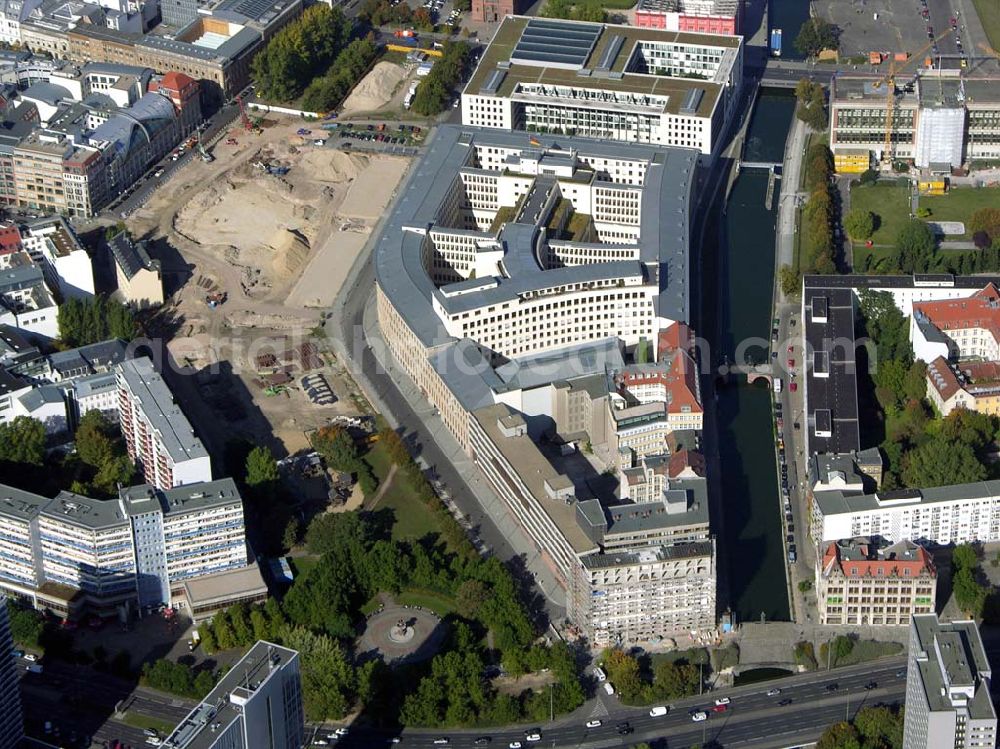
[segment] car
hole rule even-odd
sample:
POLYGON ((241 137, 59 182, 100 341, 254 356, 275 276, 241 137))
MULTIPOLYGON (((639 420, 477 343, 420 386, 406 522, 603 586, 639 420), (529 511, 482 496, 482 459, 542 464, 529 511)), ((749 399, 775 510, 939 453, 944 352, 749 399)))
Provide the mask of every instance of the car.
POLYGON ((829 692, 833 692, 838 691, 839 687, 839 683, 832 683, 825 686, 825 691, 829 692))
POLYGON ((906 670, 904 669, 905 670, 900 670, 895 673, 895 678, 905 678, 906 676, 906 670))
POLYGON ((523 745, 520 741, 511 741, 508 746, 509 746, 509 749, 521 749, 523 745))
POLYGON ((786 542, 790 544, 794 543, 794 536, 790 534, 789 534, 787 535, 786 536, 786 542))
POLYGON ((526 741, 531 742, 537 742, 541 741, 542 737, 541 732, 536 729, 535 731, 527 733, 525 737, 526 741))
POLYGON ((795 365, 795 360, 793 359, 788 359, 787 362, 787 366, 790 367, 794 367, 795 365))
POLYGON ((329 746, 329 741, 321 738, 312 740, 312 746, 329 746))
POLYGON ((12 651, 12 655, 16 658, 23 658, 25 654, 26 653, 22 650, 17 649, 12 651))
POLYGON ((786 706, 792 704, 793 700, 789 698, 781 699, 778 703, 779 706, 786 706))
POLYGON ((788 523, 786 527, 787 532, 790 533, 794 533, 794 524, 792 523, 788 523))
POLYGON ((613 686, 610 682, 604 682, 602 685, 603 689, 608 696, 613 696, 615 693, 613 686))
POLYGON ((346 726, 335 729, 333 734, 337 737, 343 737, 349 734, 349 730, 346 726))
POLYGON ((870 691, 876 689, 878 686, 877 682, 873 681, 869 681, 864 687, 866 691, 870 691))
POLYGON ((484 746, 490 744, 492 739, 487 736, 477 738, 474 742, 474 745, 479 746, 484 746))
POLYGON ((668 714, 669 708, 665 706, 656 706, 651 709, 649 713, 650 717, 660 717, 668 714))
POLYGON ((601 720, 589 720, 584 726, 589 729, 598 728, 602 726, 603 724, 601 720))
POLYGON ((692 721, 697 722, 701 722, 706 721, 708 716, 705 711, 699 711, 694 713, 691 717, 692 721))
POLYGON ((23 656, 24 660, 31 662, 37 662, 38 658, 35 654, 31 653, 25 653, 23 656))
POLYGON ((781 689, 777 688, 773 688, 768 690, 766 694, 770 697, 773 696, 777 696, 781 694, 781 689))
POLYGON ((728 708, 727 705, 715 705, 711 708, 713 712, 719 713, 726 712, 728 708))
MULTIPOLYGON (((790 392, 796 392, 797 390, 797 383, 793 382, 789 385, 790 392)), ((800 427, 796 423, 795 428, 797 429, 800 427)))
POLYGON ((158 736, 159 734, 157 730, 152 728, 145 728, 142 733, 146 736, 158 736))
POLYGON ((450 739, 443 737, 434 740, 433 743, 435 745, 446 745, 450 743, 450 739))
POLYGON ((731 703, 731 699, 728 697, 720 697, 715 700, 715 706, 727 705, 731 703))
POLYGON ((634 732, 634 729, 630 725, 626 724, 616 729, 619 736, 620 735, 628 735, 634 732))

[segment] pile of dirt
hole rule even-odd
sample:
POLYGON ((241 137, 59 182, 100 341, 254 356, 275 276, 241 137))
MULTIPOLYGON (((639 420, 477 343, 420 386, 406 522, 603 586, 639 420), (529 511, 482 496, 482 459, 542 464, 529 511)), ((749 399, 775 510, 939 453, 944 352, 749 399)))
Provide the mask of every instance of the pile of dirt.
MULTIPOLYGON (((313 148, 302 153, 298 158, 298 169, 304 170, 307 177, 315 182, 326 183, 343 183, 352 181, 368 167, 368 157, 345 153, 337 149, 325 148, 313 148)), ((299 173, 294 169, 289 173, 289 178, 299 177, 299 173)))
POLYGON ((296 231, 285 229, 279 229, 272 236, 268 243, 272 250, 272 256, 271 263, 273 272, 277 278, 284 280, 297 274, 308 257, 310 250, 310 246, 306 237, 296 231))
POLYGON ((406 75, 405 69, 400 65, 385 61, 378 63, 352 91, 344 102, 342 110, 346 113, 364 112, 376 110, 387 104, 406 75))

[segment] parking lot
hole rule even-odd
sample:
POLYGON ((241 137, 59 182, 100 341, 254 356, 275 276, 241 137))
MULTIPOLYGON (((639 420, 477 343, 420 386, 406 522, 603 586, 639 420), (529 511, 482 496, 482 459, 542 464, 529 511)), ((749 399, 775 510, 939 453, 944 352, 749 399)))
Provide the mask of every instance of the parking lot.
POLYGON ((816 0, 817 15, 830 21, 841 29, 840 52, 846 56, 868 55, 872 50, 887 53, 905 52, 919 57, 907 69, 910 73, 928 57, 940 56, 945 67, 957 67, 962 54, 971 54, 972 39, 970 39, 959 0, 816 0))

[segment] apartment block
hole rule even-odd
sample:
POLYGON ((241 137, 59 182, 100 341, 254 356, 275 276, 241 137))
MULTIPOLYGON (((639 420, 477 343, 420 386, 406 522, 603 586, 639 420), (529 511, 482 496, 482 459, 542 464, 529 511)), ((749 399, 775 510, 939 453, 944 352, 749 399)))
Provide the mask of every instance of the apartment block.
POLYGON ((814 542, 820 543, 862 536, 879 536, 894 542, 907 540, 945 545, 972 542, 988 542, 1000 540, 1000 482, 990 480, 976 483, 917 489, 907 489, 864 494, 845 491, 822 491, 814 494, 811 509, 811 534, 814 542))
POLYGON ((859 538, 832 542, 825 546, 816 562, 816 589, 820 625, 887 626, 908 626, 913 615, 934 613, 937 572, 930 554, 915 542, 905 540, 892 544, 869 538, 859 538))
POLYGON ((18 330, 23 334, 52 340, 58 336, 57 307, 55 300, 45 283, 44 272, 38 265, 34 264, 26 253, 20 252, 6 259, 12 263, 0 271, 0 324, 7 325, 18 330))
POLYGON ((108 201, 108 186, 103 154, 95 148, 79 145, 62 133, 36 130, 23 139, 14 149, 13 157, 16 199, 18 207, 49 213, 61 213, 73 216, 90 217, 108 201))
POLYGON ((985 286, 967 298, 917 302, 913 306, 910 331, 915 357, 929 363, 940 357, 955 360, 972 359, 990 361, 1000 360, 1000 292, 994 282, 987 282, 985 286))
POLYGON ((306 743, 299 655, 296 651, 259 640, 246 654, 229 669, 214 688, 177 726, 161 744, 166 749, 256 749, 263 746, 272 749, 298 749, 306 743))
POLYGON ((120 232, 107 241, 114 263, 118 289, 126 303, 139 309, 162 305, 165 299, 160 261, 149 256, 145 241, 133 242, 127 232, 120 232))
POLYGON ((949 362, 941 356, 928 364, 926 377, 927 383, 927 397, 944 417, 957 408, 962 408, 992 415, 1000 415, 1000 361, 964 361, 960 363, 949 362))
MULTIPOLYGON (((184 587, 188 582, 226 572, 247 570, 249 562, 241 498, 231 478, 160 491, 148 484, 122 489, 117 500, 98 500, 64 491, 52 499, 0 485, 0 590, 31 602, 36 608, 50 610, 61 616, 76 618, 86 609, 112 614, 118 606, 154 607, 167 604, 184 608, 187 601, 184 587)), ((244 589, 234 584, 227 592, 226 601, 240 600, 244 589)), ((259 571, 254 584, 252 574, 239 581, 257 590, 260 586, 259 571)))
POLYGON ((0 594, 0 749, 13 749, 20 745, 24 730, 19 678, 13 652, 14 644, 11 634, 6 598, 0 594))
POLYGON ((742 37, 514 16, 506 17, 462 93, 462 123, 467 125, 691 148, 705 155, 713 154, 734 107, 742 78, 743 54, 742 37))
POLYGON ((20 236, 24 249, 43 270, 50 288, 56 290, 65 298, 87 298, 93 296, 95 292, 93 269, 91 258, 82 246, 73 230, 62 216, 52 216, 31 221, 20 227, 20 236))
POLYGON ((997 715, 990 696, 992 670, 975 621, 941 622, 934 613, 913 615, 910 625, 903 744, 904 749, 986 749, 997 745, 997 715))
POLYGON ((151 361, 145 358, 126 360, 116 368, 119 403, 118 407, 120 427, 130 456, 139 466, 147 482, 160 489, 167 489, 185 484, 211 481, 211 463, 209 455, 160 374, 156 372, 151 361))

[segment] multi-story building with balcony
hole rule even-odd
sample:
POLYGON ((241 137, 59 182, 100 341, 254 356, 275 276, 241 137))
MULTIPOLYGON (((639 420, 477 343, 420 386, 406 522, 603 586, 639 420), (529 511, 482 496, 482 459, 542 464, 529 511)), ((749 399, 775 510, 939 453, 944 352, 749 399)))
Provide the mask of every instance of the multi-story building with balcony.
POLYGON ((6 598, 0 594, 0 748, 11 749, 20 745, 24 731, 19 678, 14 656, 14 644, 11 632, 6 598))
MULTIPOLYGON (((242 500, 231 478, 159 491, 148 484, 122 489, 117 500, 98 500, 63 491, 52 499, 0 485, 0 589, 60 615, 77 617, 86 607, 105 614, 122 605, 136 605, 142 608, 163 605, 184 605, 186 582, 224 572, 248 568, 242 500)), ((240 591, 232 590, 230 598, 239 598, 240 591)))
POLYGON ((814 495, 811 508, 811 537, 816 544, 861 536, 880 536, 894 543, 905 540, 946 545, 973 542, 990 542, 1000 540, 1000 482, 990 480, 976 483, 917 489, 906 489, 866 494, 836 490, 819 492, 814 495))
POLYGON ((930 554, 918 544, 905 540, 890 544, 869 537, 829 542, 817 557, 816 570, 816 589, 820 625, 882 626, 908 626, 912 615, 934 613, 937 572, 930 554))
POLYGON ((974 621, 941 622, 934 613, 913 615, 910 626, 903 740, 903 749, 984 749, 997 746, 997 714, 990 695, 992 671, 977 625, 974 621))
POLYGON ((212 480, 210 456, 188 420, 181 410, 161 375, 155 371, 150 359, 140 358, 123 362, 116 367, 119 423, 125 440, 129 456, 135 460, 147 482, 161 489, 212 480))
POLYGON ((737 0, 640 0, 636 7, 628 12, 631 22, 638 27, 674 31, 730 35, 742 34, 743 4, 737 0))
POLYGON ((698 149, 701 154, 713 154, 734 109, 742 79, 743 56, 742 37, 514 16, 506 17, 462 93, 462 122, 467 125, 698 149))

